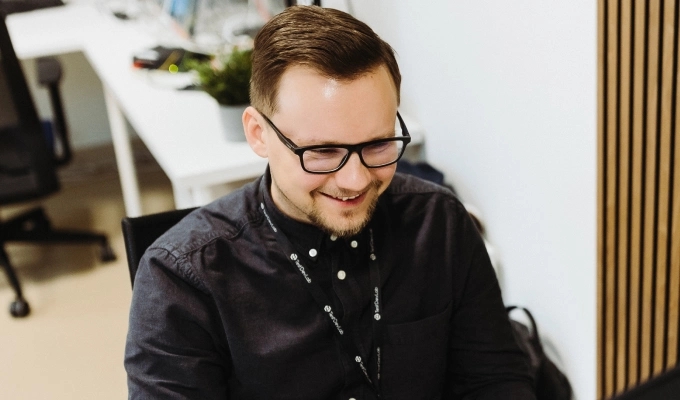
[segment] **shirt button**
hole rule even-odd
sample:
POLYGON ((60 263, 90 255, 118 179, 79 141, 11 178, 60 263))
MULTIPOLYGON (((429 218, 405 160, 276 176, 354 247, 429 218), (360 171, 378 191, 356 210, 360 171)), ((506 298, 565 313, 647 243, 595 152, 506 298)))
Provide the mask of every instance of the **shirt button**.
POLYGON ((338 237, 337 236, 333 234, 333 235, 330 236, 330 240, 332 241, 336 241, 338 237))
POLYGON ((310 249, 309 252, 309 256, 312 257, 316 257, 317 255, 318 254, 316 249, 310 249))
POLYGON ((343 280, 346 278, 346 274, 345 271, 341 270, 339 270, 337 274, 338 279, 343 280))
POLYGON ((357 248, 358 246, 358 242, 356 240, 352 240, 354 241, 351 241, 350 246, 353 248, 357 248))

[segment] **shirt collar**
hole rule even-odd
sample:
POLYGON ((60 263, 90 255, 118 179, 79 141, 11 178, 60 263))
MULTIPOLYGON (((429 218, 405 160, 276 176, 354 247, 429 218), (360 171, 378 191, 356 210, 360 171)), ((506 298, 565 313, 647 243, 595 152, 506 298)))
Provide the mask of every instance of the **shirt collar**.
POLYGON ((271 176, 268 166, 261 182, 262 201, 268 214, 271 219, 274 226, 281 230, 300 253, 304 255, 311 260, 316 261, 320 254, 320 249, 323 242, 329 235, 317 227, 313 225, 295 220, 283 214, 274 203, 271 194, 271 176))

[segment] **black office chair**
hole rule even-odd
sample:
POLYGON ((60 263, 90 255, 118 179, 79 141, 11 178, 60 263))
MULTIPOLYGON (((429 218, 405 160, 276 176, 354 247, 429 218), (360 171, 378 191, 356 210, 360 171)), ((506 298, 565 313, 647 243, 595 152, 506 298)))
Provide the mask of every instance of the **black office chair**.
POLYGON ((13 13, 26 12, 46 8, 59 6, 63 6, 64 4, 62 0, 0 0, 0 13, 4 13, 6 15, 13 13))
POLYGON ((126 217, 122 219, 122 228, 131 282, 134 287, 134 280, 139 263, 145 251, 154 241, 188 214, 196 208, 188 208, 147 215, 138 217, 126 217))
MULTIPOLYGON (((59 190, 59 183, 56 171, 57 166, 68 162, 72 158, 58 85, 61 77, 61 68, 59 62, 52 58, 39 59, 37 63, 39 83, 48 87, 54 118, 53 129, 45 130, 39 118, 24 75, 11 43, 4 16, 0 12, 0 205, 38 199, 59 190)), ((101 247, 101 260, 106 261, 115 260, 115 255, 105 235, 96 233, 72 230, 53 230, 43 208, 36 208, 0 222, 0 263, 17 297, 10 307, 11 314, 15 317, 23 317, 29 314, 30 308, 23 295, 19 281, 5 249, 5 243, 12 242, 98 243, 101 247)))
POLYGON ((609 399, 612 400, 661 400, 676 399, 680 398, 680 366, 675 367, 662 373, 634 388, 624 393, 609 399))

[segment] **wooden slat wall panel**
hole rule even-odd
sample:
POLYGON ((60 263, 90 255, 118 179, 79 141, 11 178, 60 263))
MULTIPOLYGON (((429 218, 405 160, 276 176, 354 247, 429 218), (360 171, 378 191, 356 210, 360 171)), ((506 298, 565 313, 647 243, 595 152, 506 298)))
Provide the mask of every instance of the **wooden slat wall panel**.
MULTIPOLYGON (((616 252, 616 176, 617 167, 616 156, 618 87, 618 6, 617 2, 611 2, 606 6, 608 23, 606 33, 606 47, 607 67, 605 81, 608 89, 607 93, 606 108, 605 154, 606 160, 605 169, 605 224, 606 236, 604 245, 605 251, 605 261, 607 265, 614 265, 616 252)), ((614 386, 616 365, 614 344, 616 343, 615 334, 616 280, 616 270, 605 269, 605 302, 607 309, 604 320, 605 332, 605 369, 604 384, 606 392, 610 393, 614 391, 614 386)))
POLYGON ((659 26, 659 6, 660 0, 649 0, 649 7, 647 36, 646 83, 646 107, 644 111, 646 115, 645 135, 645 161, 643 174, 645 181, 644 185, 643 236, 643 273, 642 306, 641 314, 642 322, 641 338, 642 342, 641 351, 641 380, 649 379, 651 368, 653 325, 653 286, 655 257, 656 199, 655 173, 657 156, 657 137, 656 133, 657 123, 656 114, 658 86, 659 26))
POLYGON ((679 0, 598 0, 598 7, 598 153, 598 261, 598 399, 605 399, 639 384, 677 364, 680 350, 680 201, 680 162, 676 162, 676 155, 680 154, 680 140, 676 140, 680 112, 678 68, 678 31, 679 0))
MULTIPOLYGON (((672 328, 680 325, 680 207, 680 161, 676 162, 676 157, 680 157, 680 140, 675 136, 680 120, 680 83, 677 73, 673 77, 674 82, 675 94, 672 98, 673 104, 671 108, 675 114, 671 121, 671 144, 673 165, 671 183, 672 210, 671 225, 671 264, 669 283, 669 299, 668 304, 669 308, 668 351, 667 369, 677 364, 680 351, 679 339, 680 331, 672 328)), ((676 27, 676 36, 674 46, 675 57, 673 67, 674 72, 679 70, 678 54, 679 42, 678 38, 680 9, 676 3, 674 27, 676 27)))
POLYGON ((668 278, 669 221, 670 217, 669 208, 671 153, 671 111, 673 88, 673 61, 674 57, 673 50, 675 31, 674 27, 675 1, 665 1, 662 17, 663 21, 661 51, 660 97, 661 103, 657 109, 660 125, 656 128, 659 136, 659 161, 657 165, 657 191, 658 195, 657 228, 656 280, 654 333, 653 354, 654 362, 652 372, 655 375, 665 370, 667 356, 666 352, 667 344, 667 324, 668 320, 666 299, 669 291, 668 278))
POLYGON ((644 142, 643 138, 644 116, 644 98, 645 76, 644 71, 646 55, 646 7, 638 1, 633 1, 631 5, 633 17, 633 67, 631 73, 633 78, 632 133, 632 173, 630 210, 631 218, 630 247, 631 274, 630 283, 630 305, 629 309, 630 329, 628 348, 629 360, 628 386, 633 382, 637 382, 640 376, 640 359, 639 354, 641 318, 641 300, 642 276, 641 261, 642 253, 640 244, 642 240, 642 183, 642 171, 644 142))
MULTIPOLYGON (((670 245, 671 249, 671 256, 669 285, 668 318, 669 325, 668 334, 668 359, 665 368, 669 368, 677 364, 680 350, 679 339, 680 331, 672 328, 680 325, 680 205, 680 160, 676 163, 676 157, 680 157, 680 141, 675 135, 680 124, 680 71, 673 74, 673 85, 675 92, 671 99, 671 109, 674 114, 671 119, 670 130, 673 168, 671 170, 671 196, 672 200, 671 235, 670 245)), ((672 70, 677 71, 680 66, 678 59, 680 35, 680 6, 675 4, 675 13, 674 18, 675 35, 673 47, 674 58, 672 70)))
MULTIPOLYGON (((606 303, 601 294, 605 292, 602 288, 602 282, 605 282, 605 269, 602 267, 606 264, 603 259, 605 253, 603 245, 605 235, 604 224, 601 217, 602 210, 604 210, 604 191, 601 187, 604 180, 604 169, 602 160, 598 160, 599 162, 597 170, 597 180, 600 186, 597 192, 597 208, 598 212, 597 235, 597 257, 598 261, 597 278, 598 285, 597 306, 597 338, 598 348, 604 348, 604 331, 605 327, 603 319, 606 303)), ((606 66, 605 59, 605 45, 604 47, 607 14, 605 10, 605 1, 600 0, 598 3, 598 25, 597 29, 598 39, 598 45, 597 43, 599 65, 597 69, 597 102, 598 106, 597 119, 597 124, 598 128, 597 133, 597 147, 598 159, 604 152, 605 147, 604 134, 604 112, 601 111, 605 106, 606 99, 604 79, 606 66)), ((597 357, 597 367, 598 375, 596 381, 596 389, 599 397, 604 391, 604 373, 605 367, 603 358, 600 351, 600 356, 597 357)))
POLYGON ((626 388, 628 371, 627 367, 628 323, 628 292, 629 264, 628 260, 629 250, 629 214, 628 199, 630 176, 630 108, 631 83, 630 79, 631 67, 631 0, 623 0, 619 11, 620 23, 618 31, 618 41, 620 50, 618 66, 619 65, 618 127, 616 134, 618 138, 618 181, 617 202, 618 214, 617 249, 618 253, 616 263, 622 267, 617 270, 618 279, 617 288, 617 344, 616 348, 617 364, 616 391, 622 391, 626 388))

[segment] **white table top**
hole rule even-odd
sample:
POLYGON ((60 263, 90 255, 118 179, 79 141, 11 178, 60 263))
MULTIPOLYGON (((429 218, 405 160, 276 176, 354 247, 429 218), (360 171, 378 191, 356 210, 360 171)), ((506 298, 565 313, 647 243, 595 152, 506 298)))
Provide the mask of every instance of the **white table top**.
POLYGON ((6 22, 12 39, 12 43, 18 58, 28 59, 43 56, 61 54, 83 50, 84 33, 93 31, 97 20, 101 18, 95 7, 70 4, 63 7, 56 7, 28 12, 8 15, 6 22))
POLYGON ((264 171, 267 162, 253 153, 246 142, 228 142, 221 131, 217 103, 208 95, 200 91, 181 91, 154 83, 146 71, 132 69, 132 57, 136 52, 155 46, 158 42, 148 31, 132 21, 121 21, 86 3, 71 3, 66 6, 10 15, 7 21, 17 56, 21 59, 79 51, 83 52, 102 82, 113 94, 128 120, 173 183, 188 186, 199 186, 233 181, 257 176, 264 171))

